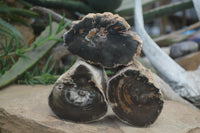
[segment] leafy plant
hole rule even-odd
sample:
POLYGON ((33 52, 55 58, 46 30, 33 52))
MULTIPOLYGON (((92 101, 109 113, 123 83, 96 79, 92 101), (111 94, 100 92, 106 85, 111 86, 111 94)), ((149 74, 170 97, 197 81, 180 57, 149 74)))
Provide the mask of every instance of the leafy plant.
POLYGON ((59 77, 62 73, 66 72, 73 64, 75 62, 76 58, 71 58, 71 61, 69 67, 67 68, 64 67, 62 71, 58 72, 59 71, 53 71, 54 67, 55 67, 56 61, 54 60, 53 62, 52 57, 51 55, 47 60, 47 62, 43 69, 41 70, 40 71, 36 65, 34 68, 34 70, 28 71, 24 73, 22 77, 17 80, 17 83, 25 84, 29 85, 30 83, 30 85, 39 84, 51 84, 55 83, 55 82, 59 77), (52 62, 54 63, 49 63, 52 62))
POLYGON ((47 60, 47 62, 43 69, 42 70, 41 72, 37 67, 33 68, 35 69, 31 71, 26 71, 23 75, 17 82, 19 83, 32 84, 30 85, 39 84, 51 84, 55 82, 58 77, 59 76, 55 76, 55 72, 53 75, 52 72, 52 71, 55 66, 56 61, 53 61, 53 62, 51 65, 50 62, 52 60, 52 56, 50 56, 47 60))
MULTIPOLYGON (((64 30, 68 25, 71 22, 64 24, 64 16, 63 19, 59 24, 59 25, 52 27, 52 19, 50 15, 49 16, 49 27, 45 30, 44 34, 35 40, 35 41, 29 48, 25 47, 16 50, 16 51, 9 53, 5 55, 4 53, 2 56, 3 58, 7 58, 8 56, 21 54, 21 56, 17 62, 6 72, 0 78, 0 88, 10 83, 15 80, 21 75, 26 72, 27 72, 27 70, 34 66, 57 42, 62 40, 63 39, 58 39, 63 36, 64 30), (53 30, 53 28, 56 28, 57 26, 57 29, 53 30)), ((48 70, 46 66, 43 70, 43 74, 42 74, 41 78, 46 79, 48 78, 46 77, 52 77, 49 75, 50 71, 54 68, 50 67, 48 70)), ((27 79, 32 79, 31 78, 31 75, 26 73, 27 75, 27 79)), ((30 80, 25 81, 28 83, 31 83, 30 80)), ((45 80, 44 83, 46 83, 45 80)), ((48 79, 49 80, 52 78, 48 79)))
MULTIPOLYGON (((36 13, 32 11, 26 9, 18 8, 7 6, 4 2, 0 2, 0 16, 6 19, 12 20, 16 22, 20 22, 24 24, 29 25, 24 18, 24 17, 33 18, 39 17, 40 16, 36 13)), ((19 1, 24 4, 26 3, 21 0, 19 1)), ((30 6, 29 7, 30 9, 30 6)))
POLYGON ((5 18, 9 20, 18 20, 23 23, 26 23, 26 21, 20 16, 25 17, 37 17, 38 15, 37 13, 24 9, 16 8, 7 6, 3 1, 0 1, 0 16, 2 16, 2 18, 0 18, 0 33, 1 37, 0 44, 0 76, 2 76, 5 72, 5 71, 9 70, 12 65, 13 64, 14 64, 17 58, 15 57, 25 56, 23 55, 24 49, 28 47, 27 43, 21 33, 15 28, 10 24, 6 21, 2 19, 5 18))
POLYGON ((18 43, 20 43, 19 37, 21 39, 22 39, 25 44, 26 44, 26 42, 24 38, 19 31, 14 28, 14 27, 2 19, 0 17, 0 25, 4 28, 1 28, 1 32, 2 31, 10 35, 15 38, 18 43), (9 30, 11 32, 6 31, 9 30), (6 28, 7 30, 5 30, 6 28))
POLYGON ((24 38, 18 30, 17 30, 11 25, 2 19, 0 17, 0 34, 2 38, 0 41, 0 67, 0 75, 4 74, 4 72, 8 70, 10 68, 11 64, 14 64, 15 62, 15 58, 11 55, 14 55, 14 53, 19 56, 22 56, 20 50, 18 49, 20 49, 27 46, 27 44, 24 38))

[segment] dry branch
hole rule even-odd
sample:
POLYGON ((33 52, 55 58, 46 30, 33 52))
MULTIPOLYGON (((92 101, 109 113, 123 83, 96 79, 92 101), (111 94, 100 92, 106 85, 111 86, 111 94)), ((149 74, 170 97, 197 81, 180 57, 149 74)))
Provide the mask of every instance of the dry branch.
MULTIPOLYGON (((64 17, 59 14, 47 8, 38 6, 34 6, 34 7, 30 9, 32 10, 39 13, 40 14, 46 16, 49 14, 50 14, 53 20, 59 23, 60 22, 61 22, 63 18, 64 17)), ((70 19, 64 18, 64 23, 66 23, 71 22, 69 25, 70 28, 72 24, 72 22, 72 21, 70 19)))
POLYGON ((82 2, 81 1, 63 0, 51 1, 53 0, 25 0, 25 1, 34 5, 42 6, 50 8, 59 9, 66 9, 72 11, 76 11, 84 13, 94 12, 94 10, 90 7, 82 2))
POLYGON ((176 93, 175 93, 171 87, 157 75, 155 74, 153 74, 153 75, 159 86, 163 95, 164 100, 170 100, 178 102, 184 104, 186 104, 195 108, 196 107, 189 102, 181 97, 176 93))
POLYGON ((193 24, 188 27, 184 29, 179 30, 166 35, 161 36, 152 40, 156 41, 154 42, 158 42, 168 39, 170 39, 177 35, 189 30, 195 29, 200 27, 200 22, 196 22, 198 23, 193 24))
POLYGON ((178 93, 179 95, 188 99, 192 102, 196 104, 200 103, 200 81, 199 83, 200 76, 194 73, 190 74, 187 72, 173 60, 166 54, 162 51, 158 45, 153 41, 145 30, 144 27, 144 23, 142 13, 141 1, 139 0, 135 0, 135 22, 136 30, 141 37, 143 41, 143 50, 148 59, 149 59, 154 67, 157 71, 160 76, 172 87, 174 91, 178 93))
POLYGON ((150 22, 150 20, 154 20, 156 18, 169 15, 174 13, 180 11, 194 7, 193 6, 192 1, 190 0, 186 0, 188 1, 182 1, 167 5, 162 6, 155 9, 153 9, 149 11, 146 13, 144 13, 144 18, 145 22, 150 22))
MULTIPOLYGON (((192 2, 191 0, 187 0, 187 1, 176 2, 176 3, 166 5, 162 6, 161 6, 158 8, 153 9, 144 13, 143 15, 144 17, 144 21, 145 23, 150 22, 160 17, 169 15, 177 12, 180 11, 194 7, 193 6, 192 2)), ((118 12, 120 15, 127 16, 127 21, 131 24, 133 24, 133 21, 134 17, 129 15, 133 14, 134 13, 129 13, 130 11, 130 9, 124 12, 118 12)))
POLYGON ((197 14, 199 21, 200 19, 200 4, 199 0, 193 0, 193 4, 197 14))

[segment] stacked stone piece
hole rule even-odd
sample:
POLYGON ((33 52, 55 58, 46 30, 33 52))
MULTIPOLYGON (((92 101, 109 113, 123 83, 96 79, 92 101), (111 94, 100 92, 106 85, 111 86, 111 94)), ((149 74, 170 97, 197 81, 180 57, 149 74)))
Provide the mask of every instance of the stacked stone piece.
POLYGON ((49 97, 49 105, 55 114, 62 119, 69 120, 75 122, 80 122, 85 123, 98 120, 104 117, 107 111, 108 104, 111 106, 113 111, 120 120, 134 126, 146 127, 153 123, 157 118, 162 110, 163 104, 162 96, 159 88, 150 71, 143 67, 135 58, 140 55, 142 44, 140 37, 135 33, 130 30, 130 26, 121 16, 106 12, 102 14, 89 14, 75 24, 68 32, 64 34, 64 39, 65 45, 72 54, 77 55, 80 59, 65 73, 57 80, 49 97), (114 70, 114 75, 110 77, 105 74, 105 69, 114 70))

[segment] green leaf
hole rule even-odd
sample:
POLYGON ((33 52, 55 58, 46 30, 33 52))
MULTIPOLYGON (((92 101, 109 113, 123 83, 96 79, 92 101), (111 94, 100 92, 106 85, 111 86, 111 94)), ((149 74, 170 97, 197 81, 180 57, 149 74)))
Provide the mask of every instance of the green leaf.
POLYGON ((36 17, 40 16, 36 13, 32 11, 20 8, 8 7, 10 6, 2 5, 1 3, 0 8, 0 13, 7 13, 11 15, 12 16, 13 15, 17 15, 27 17, 36 17))
POLYGON ((41 75, 41 80, 40 80, 42 84, 53 84, 56 80, 56 78, 54 77, 55 76, 48 73, 46 73, 41 75))
POLYGON ((4 54, 0 55, 1 56, 5 56, 10 52, 14 50, 14 46, 13 48, 14 45, 13 44, 15 39, 13 36, 11 39, 9 45, 8 44, 7 38, 5 35, 5 43, 3 43, 0 39, 0 44, 4 51, 4 54))
MULTIPOLYGON (((0 88, 1 88, 7 85, 13 81, 19 76, 23 74, 25 72, 35 64, 56 44, 56 41, 54 41, 50 40, 52 41, 47 41, 43 44, 36 48, 30 51, 23 54, 29 58, 24 58, 20 57, 18 60, 12 67, 9 71, 5 72, 5 74, 0 77, 0 88)), ((44 36, 48 35, 49 27, 45 29, 45 30, 40 37, 36 38, 38 39, 43 36, 44 36)), ((56 38, 61 38, 65 31, 63 29, 63 31, 56 35, 56 38)), ((54 29, 51 31, 56 31, 58 24, 54 23, 52 23, 54 29)))
POLYGON ((109 76, 114 74, 114 71, 110 70, 106 70, 106 74, 109 76))
POLYGON ((53 35, 52 34, 52 18, 50 13, 48 14, 49 18, 49 27, 50 25, 49 32, 49 36, 53 35))
POLYGON ((47 70, 50 62, 52 58, 52 54, 51 56, 48 57, 50 58, 48 58, 44 68, 42 72, 43 73, 47 73, 47 70))
POLYGON ((72 21, 68 21, 65 25, 62 26, 59 32, 66 28, 71 22, 72 21))
POLYGON ((62 19, 61 22, 60 22, 57 30, 56 33, 59 33, 61 29, 61 27, 62 27, 64 22, 65 14, 64 14, 62 19))
POLYGON ((47 36, 43 36, 39 38, 32 44, 34 48, 38 47, 40 43, 47 39, 48 39, 49 35, 45 35, 47 36))
POLYGON ((0 39, 0 44, 4 51, 5 52, 7 52, 7 50, 2 41, 0 39))
POLYGON ((11 56, 11 60, 13 64, 16 63, 14 58, 11 56))
MULTIPOLYGON (((16 41, 15 37, 12 37, 8 46, 7 47, 8 52, 12 52, 14 49, 14 44, 13 46, 15 39, 16 41)), ((6 42, 6 44, 7 44, 7 43, 6 42)))
POLYGON ((65 25, 62 26, 61 30, 65 29, 71 22, 72 21, 68 21, 65 25))
POLYGON ((16 35, 22 39, 25 45, 27 45, 27 44, 24 38, 18 30, 16 29, 11 25, 2 19, 0 17, 0 25, 10 30, 11 32, 12 30, 12 33, 16 35))
POLYGON ((15 51, 17 55, 25 53, 24 52, 24 48, 20 48, 22 49, 18 49, 15 51))
POLYGON ((50 72, 54 69, 56 62, 55 60, 54 60, 47 72, 48 73, 52 73, 50 72))
POLYGON ((16 0, 27 8, 31 8, 33 6, 27 2, 26 2, 23 0, 16 0))
MULTIPOLYGON (((0 27, 0 31, 4 33, 5 34, 1 34, 4 35, 7 34, 5 35, 15 36, 15 34, 14 34, 8 30, 4 28, 0 27)), ((0 17, 0 19, 1 19, 1 18, 0 17)))

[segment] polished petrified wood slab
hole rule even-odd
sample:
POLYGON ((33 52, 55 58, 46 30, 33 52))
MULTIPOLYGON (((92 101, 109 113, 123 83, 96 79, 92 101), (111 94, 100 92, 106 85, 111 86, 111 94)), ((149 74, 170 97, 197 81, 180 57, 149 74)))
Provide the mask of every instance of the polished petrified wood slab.
POLYGON ((65 45, 72 54, 77 55, 88 63, 98 65, 107 68, 114 68, 118 66, 126 66, 132 62, 136 56, 140 55, 142 43, 142 41, 138 35, 130 30, 131 29, 130 25, 126 22, 124 18, 123 18, 118 15, 114 15, 111 13, 106 12, 102 14, 99 13, 95 14, 91 13, 82 18, 82 19, 72 26, 72 28, 64 34, 64 39, 65 45))

